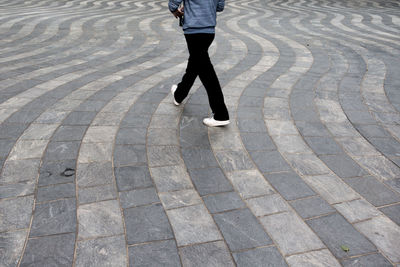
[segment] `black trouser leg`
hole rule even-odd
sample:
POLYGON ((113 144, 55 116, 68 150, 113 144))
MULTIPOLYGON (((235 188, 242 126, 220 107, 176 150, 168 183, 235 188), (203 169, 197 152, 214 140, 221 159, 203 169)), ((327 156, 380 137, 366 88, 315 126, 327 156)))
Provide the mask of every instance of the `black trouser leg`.
POLYGON ((199 77, 207 92, 210 106, 216 120, 229 120, 229 115, 224 100, 223 94, 216 74, 208 54, 208 50, 214 38, 214 34, 186 34, 185 36, 189 52, 189 58, 186 72, 183 77, 181 83, 178 84, 178 87, 175 93, 175 97, 176 101, 181 102, 186 98, 197 76, 199 77))

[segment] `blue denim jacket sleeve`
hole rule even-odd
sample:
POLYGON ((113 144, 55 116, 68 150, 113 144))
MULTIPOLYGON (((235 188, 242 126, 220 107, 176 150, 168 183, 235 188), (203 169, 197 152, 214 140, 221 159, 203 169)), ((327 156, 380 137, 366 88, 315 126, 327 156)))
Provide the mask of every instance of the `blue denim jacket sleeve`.
POLYGON ((182 2, 184 0, 169 0, 168 6, 170 11, 172 12, 176 11, 182 2))
POLYGON ((215 11, 219 12, 222 12, 224 9, 225 4, 225 0, 218 0, 217 6, 217 10, 215 11))

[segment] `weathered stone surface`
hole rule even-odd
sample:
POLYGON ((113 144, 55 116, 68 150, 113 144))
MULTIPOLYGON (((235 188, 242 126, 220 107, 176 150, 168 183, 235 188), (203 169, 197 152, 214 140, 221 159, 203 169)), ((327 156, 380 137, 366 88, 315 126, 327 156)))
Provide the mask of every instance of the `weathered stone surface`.
POLYGON ((101 201, 106 200, 116 199, 117 198, 117 194, 114 184, 109 184, 111 185, 102 185, 93 187, 83 188, 78 188, 79 204, 82 204, 101 201))
POLYGON ((381 212, 380 212, 374 207, 366 201, 364 200, 352 200, 354 201, 350 201, 337 204, 333 205, 350 223, 355 223, 355 222, 364 220, 372 218, 381 215, 381 212))
POLYGON ((147 166, 127 166, 123 167, 119 167, 114 169, 114 173, 119 191, 133 190, 133 189, 149 187, 153 185, 151 178, 150 173, 147 166))
POLYGON ((33 210, 33 203, 34 201, 33 196, 28 196, 24 197, 12 199, 0 200, 0 232, 4 232, 10 230, 28 228, 30 223, 31 217, 33 210))
POLYGON ((224 193, 220 193, 212 195, 205 196, 204 195, 203 200, 206 206, 211 213, 215 213, 220 212, 243 208, 247 205, 243 202, 239 195, 235 192, 226 192, 224 193))
POLYGON ((59 199, 66 198, 71 198, 75 197, 75 184, 70 183, 68 184, 61 184, 52 186, 42 187, 38 188, 36 202, 41 202, 59 199))
POLYGON ((151 187, 150 188, 140 189, 128 191, 121 192, 119 193, 120 197, 120 200, 122 208, 128 208, 155 203, 160 201, 157 195, 155 188, 151 187))
POLYGON ((229 181, 221 170, 222 169, 215 167, 208 168, 189 170, 190 176, 197 190, 201 196, 221 192, 232 191, 233 188, 229 181))
POLYGON ((254 170, 250 170, 246 171, 236 171, 228 174, 228 178, 234 186, 243 199, 265 195, 274 193, 272 187, 267 183, 262 175, 258 171, 254 170))
POLYGON ((264 174, 265 177, 278 192, 287 200, 292 200, 306 197, 311 196, 316 194, 296 173, 290 172, 282 172, 280 173, 264 174))
POLYGON ((235 266, 233 262, 229 252, 225 244, 221 240, 216 242, 210 242, 210 243, 187 246, 179 249, 182 258, 182 262, 183 266, 229 266, 235 266))
POLYGON ((289 207, 283 199, 282 197, 277 194, 271 194, 273 195, 268 195, 263 197, 259 197, 246 200, 247 203, 249 207, 255 216, 263 216, 284 211, 288 211, 289 207))
POLYGON ((180 266, 180 260, 176 246, 175 241, 171 240, 164 241, 160 241, 137 245, 129 247, 130 266, 160 266, 171 267, 180 266))
POLYGON ((332 267, 337 266, 337 267, 341 266, 340 264, 330 252, 329 250, 325 249, 324 250, 309 252, 301 254, 289 256, 286 259, 290 266, 299 266, 297 267, 306 266, 324 267, 327 266, 332 267))
POLYGON ((301 217, 305 219, 333 212, 335 212, 335 209, 330 206, 326 201, 321 198, 317 196, 315 197, 297 200, 290 203, 292 206, 301 217))
POLYGON ((239 266, 264 266, 268 267, 283 266, 288 266, 282 256, 279 252, 275 247, 266 247, 264 248, 258 248, 245 251, 241 252, 233 253, 233 256, 238 267, 239 266))
POLYGON ((371 266, 369 267, 377 266, 388 267, 393 266, 387 259, 380 254, 370 254, 372 255, 367 255, 353 258, 345 260, 342 261, 342 265, 345 267, 366 266, 371 266))
POLYGON ((395 205, 382 208, 380 208, 381 213, 382 212, 394 222, 398 224, 400 227, 400 204, 395 205))
POLYGON ((170 209, 177 208, 199 204, 203 203, 202 202, 200 197, 196 191, 191 189, 177 191, 161 193, 159 195, 165 209, 170 209))
POLYGON ((151 175, 154 181, 159 192, 163 192, 174 191, 178 190, 189 189, 193 187, 186 169, 183 165, 174 165, 176 166, 154 167, 150 168, 151 175))
POLYGON ((221 240, 222 238, 213 220, 204 206, 200 205, 195 205, 197 206, 193 206, 170 210, 166 211, 172 227, 179 247, 182 246, 218 240, 221 240))
POLYGON ((0 265, 5 266, 15 266, 17 265, 24 247, 25 240, 28 234, 27 230, 19 230, 21 231, 5 232, 0 234, 0 249, 2 252, 0 255, 0 265))

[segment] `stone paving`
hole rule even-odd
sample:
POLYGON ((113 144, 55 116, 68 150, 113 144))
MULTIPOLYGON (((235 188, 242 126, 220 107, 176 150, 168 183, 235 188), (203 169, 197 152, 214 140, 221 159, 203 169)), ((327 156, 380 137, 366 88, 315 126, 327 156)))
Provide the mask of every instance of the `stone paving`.
POLYGON ((209 114, 208 101, 202 84, 197 81, 186 102, 179 107, 173 105, 169 89, 183 74, 188 56, 185 41, 177 22, 167 10, 167 0, 0 0, 0 266, 400 266, 400 3, 396 0, 226 0, 226 10, 219 15, 216 39, 209 51, 220 79, 233 123, 224 128, 206 128, 201 120, 209 114))

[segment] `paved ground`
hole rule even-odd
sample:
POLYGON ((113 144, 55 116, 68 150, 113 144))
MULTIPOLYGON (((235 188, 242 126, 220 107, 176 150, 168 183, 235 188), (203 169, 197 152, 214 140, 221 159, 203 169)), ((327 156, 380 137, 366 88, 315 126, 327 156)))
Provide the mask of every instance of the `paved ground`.
POLYGON ((200 122, 208 113, 208 102, 201 84, 197 82, 188 101, 181 108, 173 105, 169 89, 183 74, 187 57, 185 42, 176 21, 167 10, 167 1, 103 0, 0 0, 0 239, 0 266, 7 266, 294 266, 392 266, 400 263, 400 5, 397 0, 334 0, 253 0, 227 1, 226 11, 220 15, 216 40, 210 51, 229 106, 232 124, 227 128, 208 129, 200 122))

